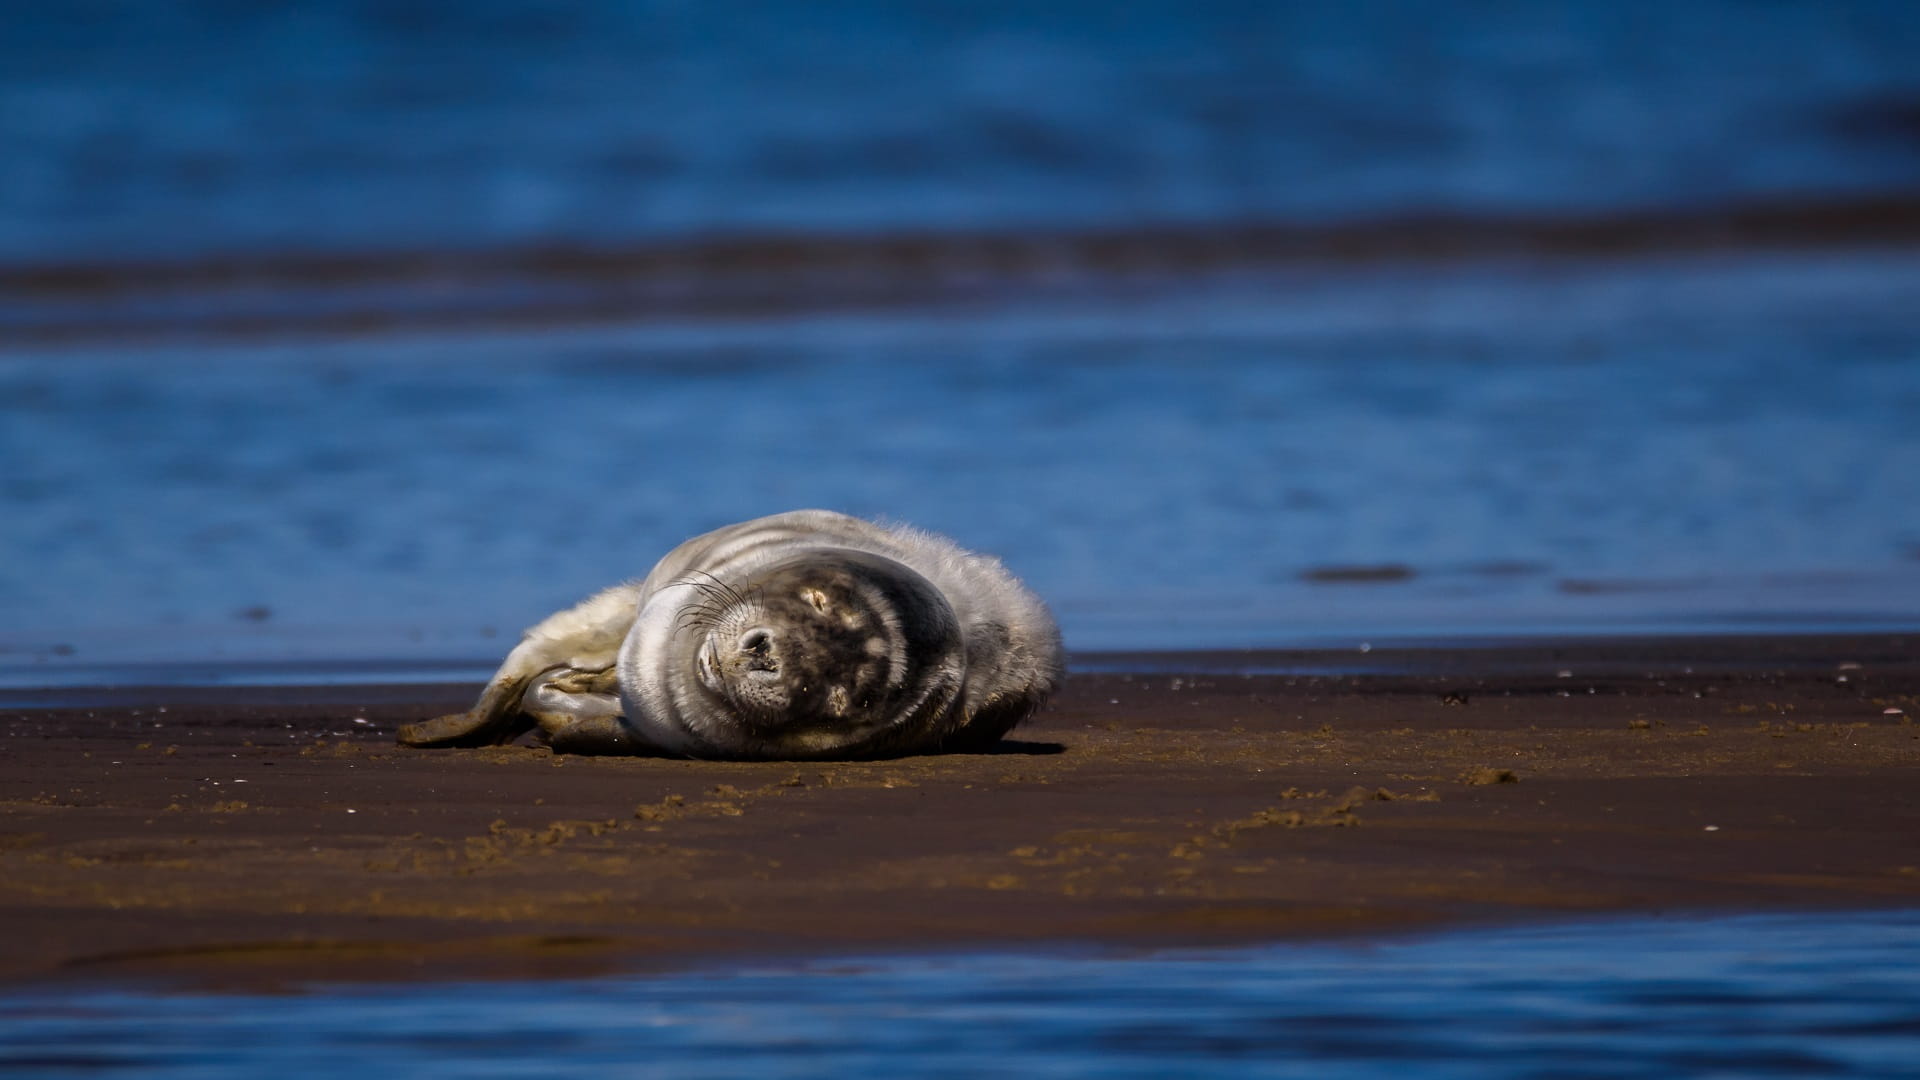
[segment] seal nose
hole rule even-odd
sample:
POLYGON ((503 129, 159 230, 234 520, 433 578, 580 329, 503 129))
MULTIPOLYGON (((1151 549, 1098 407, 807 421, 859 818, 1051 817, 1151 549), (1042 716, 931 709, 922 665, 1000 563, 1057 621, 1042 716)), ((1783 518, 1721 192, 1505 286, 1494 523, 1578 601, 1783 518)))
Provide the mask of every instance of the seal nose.
POLYGON ((772 670, 777 667, 775 652, 776 637, 772 631, 762 626, 745 631, 739 638, 736 644, 739 655, 746 661, 750 670, 772 670))

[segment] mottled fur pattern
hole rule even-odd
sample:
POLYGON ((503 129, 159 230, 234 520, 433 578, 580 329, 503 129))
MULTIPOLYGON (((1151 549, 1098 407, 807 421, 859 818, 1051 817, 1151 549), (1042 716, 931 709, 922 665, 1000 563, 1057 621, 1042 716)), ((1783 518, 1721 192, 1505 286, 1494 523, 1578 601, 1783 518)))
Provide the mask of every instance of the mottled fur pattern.
POLYGON ((416 747, 503 743, 537 727, 557 750, 588 753, 646 753, 721 758, 821 758, 866 757, 987 747, 1030 716, 1056 688, 1064 672, 1059 631, 1045 606, 994 558, 966 551, 943 537, 905 526, 883 526, 830 511, 804 510, 757 519, 698 536, 674 549, 641 581, 614 586, 533 626, 508 656, 471 711, 404 727, 399 741, 416 747))

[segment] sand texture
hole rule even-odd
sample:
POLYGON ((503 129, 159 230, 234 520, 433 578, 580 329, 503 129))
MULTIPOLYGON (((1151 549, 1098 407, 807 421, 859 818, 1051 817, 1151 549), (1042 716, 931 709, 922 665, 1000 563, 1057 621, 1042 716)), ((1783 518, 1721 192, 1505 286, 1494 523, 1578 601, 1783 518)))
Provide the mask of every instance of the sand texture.
POLYGON ((163 977, 252 985, 309 979, 577 974, 728 957, 960 947, 1231 942, 1613 912, 1913 905, 1920 887, 1920 638, 1854 636, 1593 642, 1368 654, 1217 654, 1086 658, 1050 710, 995 753, 842 764, 754 764, 564 757, 537 746, 421 752, 392 744, 397 724, 466 705, 473 687, 28 694, 5 711, 0 780, 0 979, 163 977), (1370 674, 1332 673, 1362 659, 1370 674))

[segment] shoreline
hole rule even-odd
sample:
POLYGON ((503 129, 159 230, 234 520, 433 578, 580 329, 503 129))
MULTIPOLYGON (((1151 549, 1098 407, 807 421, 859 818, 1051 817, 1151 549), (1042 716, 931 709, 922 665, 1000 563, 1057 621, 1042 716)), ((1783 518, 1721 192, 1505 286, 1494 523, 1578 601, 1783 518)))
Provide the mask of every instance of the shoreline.
MULTIPOLYGON (((1803 671, 1871 658, 1883 663, 1906 664, 1906 649, 1920 650, 1920 619, 1891 618, 1878 622, 1850 620, 1840 624, 1732 630, 1717 626, 1596 631, 1517 628, 1480 633, 1438 634, 1347 631, 1303 634, 1284 644, 1231 647, 1091 648, 1068 651, 1069 675, 1380 675, 1435 676, 1566 660, 1580 662, 1588 671, 1618 674, 1660 666, 1744 670, 1762 666, 1803 671)), ((440 703, 477 694, 510 643, 503 638, 491 654, 427 652, 403 659, 328 657, 312 650, 286 656, 225 655, 206 659, 171 657, 111 657, 105 661, 46 663, 49 653, 16 646, 15 653, 36 655, 40 663, 0 664, 0 714, 11 710, 96 708, 102 705, 327 703, 380 705, 440 703)))
POLYGON ((0 848, 0 905, 15 931, 0 948, 0 986, 74 980, 261 989, 303 982, 585 975, 771 957, 1004 949, 1226 945, 1649 913, 1853 909, 1920 905, 1920 651, 1912 634, 1855 634, 1512 642, 1490 647, 1374 650, 1365 671, 1332 671, 1333 651, 1085 656, 1052 707, 996 753, 848 763, 726 763, 561 757, 537 747, 415 752, 391 744, 398 723, 467 704, 467 685, 192 688, 194 695, 132 690, 116 704, 9 703, 0 848))

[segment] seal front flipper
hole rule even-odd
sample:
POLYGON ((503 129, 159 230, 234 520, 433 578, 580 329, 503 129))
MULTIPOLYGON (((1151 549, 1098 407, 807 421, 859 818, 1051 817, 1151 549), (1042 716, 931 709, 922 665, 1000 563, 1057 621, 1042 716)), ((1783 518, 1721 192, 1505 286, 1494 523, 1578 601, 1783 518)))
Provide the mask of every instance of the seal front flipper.
POLYGON ((665 756, 663 751, 641 739, 623 723, 620 714, 576 718, 567 724, 550 727, 543 721, 541 726, 547 734, 550 747, 557 753, 589 755, 644 755, 665 756))
POLYGON ((552 749, 562 753, 613 755, 657 753, 624 723, 623 707, 618 696, 617 672, 612 667, 596 672, 562 668, 543 673, 530 683, 522 697, 524 712, 536 721, 552 749))

